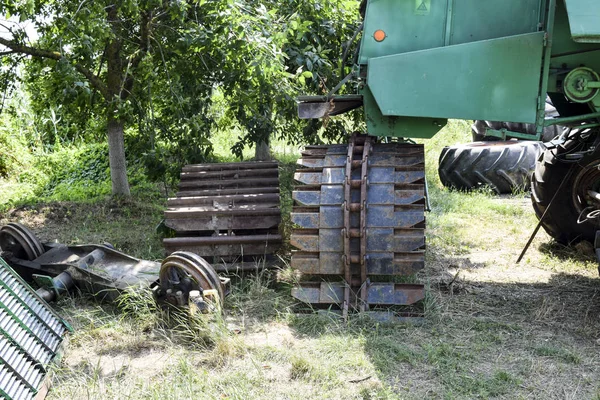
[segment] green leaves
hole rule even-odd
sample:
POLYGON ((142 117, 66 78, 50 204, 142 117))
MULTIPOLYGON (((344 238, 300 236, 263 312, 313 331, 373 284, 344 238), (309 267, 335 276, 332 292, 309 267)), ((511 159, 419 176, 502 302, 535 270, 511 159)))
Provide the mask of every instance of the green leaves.
MULTIPOLYGON (((0 3, 0 13, 34 19, 39 36, 35 46, 64 56, 61 60, 35 58, 26 61, 24 79, 31 98, 31 111, 40 117, 34 122, 47 146, 58 142, 103 140, 107 114, 126 121, 128 148, 160 173, 170 173, 183 163, 203 161, 211 156, 210 134, 215 129, 241 129, 242 134, 233 152, 240 155, 244 147, 277 136, 296 142, 318 142, 322 123, 318 121, 301 121, 297 119, 295 98, 302 94, 324 94, 339 81, 336 71, 343 44, 351 35, 358 19, 358 2, 334 0, 182 0, 167 2, 163 0, 84 1, 74 0, 7 0, 0 3), (218 96, 219 111, 211 106, 218 96)), ((329 123, 326 137, 342 135, 347 124, 329 123)), ((16 65, 22 58, 9 55, 1 59, 2 66, 16 65)), ((17 69, 0 69, 0 84, 15 81, 7 72, 17 69)), ((16 36, 15 40, 28 43, 25 38, 16 36)))

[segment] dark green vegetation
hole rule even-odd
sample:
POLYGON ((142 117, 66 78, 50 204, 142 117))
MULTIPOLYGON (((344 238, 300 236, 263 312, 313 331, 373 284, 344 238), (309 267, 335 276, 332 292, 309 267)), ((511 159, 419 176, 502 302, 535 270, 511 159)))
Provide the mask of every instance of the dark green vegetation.
MULTIPOLYGON (((288 251, 283 251, 280 271, 234 277, 233 295, 227 299, 225 319, 193 320, 159 312, 142 289, 124 297, 119 304, 101 304, 90 298, 75 297, 61 301, 56 308, 76 327, 62 364, 53 371, 53 387, 49 398, 189 398, 202 392, 206 398, 342 398, 346 399, 449 398, 597 398, 599 394, 600 357, 598 353, 599 314, 597 268, 595 259, 582 248, 574 250, 554 245, 545 234, 540 234, 521 266, 514 261, 536 222, 528 197, 522 193, 500 198, 484 191, 467 194, 443 190, 436 175, 438 155, 442 145, 466 140, 469 130, 467 122, 452 122, 439 138, 427 142, 427 170, 434 210, 428 215, 427 270, 417 278, 428 286, 427 317, 423 324, 381 324, 356 315, 346 325, 334 316, 298 314, 289 289, 297 277, 287 266, 288 251)), ((107 196, 90 201, 48 201, 4 210, 1 222, 18 221, 28 224, 44 240, 58 240, 65 243, 108 242, 133 255, 151 259, 163 258, 162 247, 154 228, 162 216, 164 201, 161 186, 146 185, 146 190, 135 192, 131 200, 112 200, 107 196)), ((281 168, 284 209, 288 213, 294 155, 288 149, 281 168)))
MULTIPOLYGON (((262 148, 277 136, 303 143, 320 141, 317 132, 323 122, 304 123, 296 118, 294 98, 301 93, 326 94, 339 79, 339 62, 344 42, 358 26, 358 4, 354 1, 200 1, 105 1, 85 2, 67 0, 63 1, 9 1, 0 4, 0 14, 11 18, 4 24, 0 38, 0 87, 5 92, 0 106, 7 132, 0 136, 0 142, 5 142, 19 131, 23 145, 38 152, 81 143, 108 142, 112 188, 113 194, 129 194, 126 161, 139 160, 150 178, 160 180, 175 174, 182 164, 210 160, 213 155, 213 136, 217 130, 238 131, 232 152, 240 158, 246 145, 262 148)), ((338 121, 331 123, 326 135, 342 137, 351 126, 338 121)), ((9 154, 1 151, 0 175, 15 174, 9 154)), ((259 152, 261 158, 269 156, 259 152)))

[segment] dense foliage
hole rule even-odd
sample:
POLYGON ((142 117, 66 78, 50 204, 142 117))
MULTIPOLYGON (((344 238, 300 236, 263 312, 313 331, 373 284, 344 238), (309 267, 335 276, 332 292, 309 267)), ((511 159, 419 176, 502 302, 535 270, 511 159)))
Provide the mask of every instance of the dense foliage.
MULTIPOLYGON (((354 0, 338 1, 263 0, 143 1, 134 0, 86 2, 67 0, 55 1, 28 0, 1 2, 0 13, 11 19, 3 26, 9 30, 0 36, 0 42, 7 51, 1 53, 0 84, 6 95, 1 108, 4 124, 14 125, 26 115, 28 122, 26 143, 33 152, 50 152, 73 144, 105 142, 105 133, 111 120, 122 123, 128 159, 145 163, 151 179, 163 179, 165 174, 174 175, 183 163, 210 161, 212 153, 211 135, 218 129, 241 132, 232 152, 240 158, 243 148, 278 137, 296 143, 317 143, 323 138, 338 139, 356 126, 351 120, 327 121, 327 129, 323 130, 321 121, 301 121, 297 119, 295 99, 299 94, 327 94, 341 79, 338 63, 345 45, 358 25, 358 2, 354 0), (23 24, 13 21, 26 21, 37 29, 38 38, 29 38, 23 24), (19 95, 24 101, 9 101, 19 95)), ((8 173, 6 154, 0 151, 0 173, 8 173)))

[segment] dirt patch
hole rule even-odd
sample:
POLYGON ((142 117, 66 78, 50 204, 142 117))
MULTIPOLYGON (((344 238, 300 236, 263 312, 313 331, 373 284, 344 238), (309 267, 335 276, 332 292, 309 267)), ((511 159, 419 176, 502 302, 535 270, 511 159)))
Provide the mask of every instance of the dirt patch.
POLYGON ((172 354, 162 351, 142 351, 135 355, 130 353, 103 354, 99 354, 89 349, 78 348, 68 350, 65 355, 64 362, 64 366, 76 370, 82 370, 82 373, 97 375, 102 378, 111 378, 130 374, 138 378, 145 379, 151 379, 161 374, 163 370, 173 365, 182 354, 172 354))

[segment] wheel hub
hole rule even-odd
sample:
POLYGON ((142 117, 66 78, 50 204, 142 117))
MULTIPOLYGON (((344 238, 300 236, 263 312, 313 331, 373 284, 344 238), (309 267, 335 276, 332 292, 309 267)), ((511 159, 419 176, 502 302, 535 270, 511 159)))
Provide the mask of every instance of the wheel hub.
POLYGON ((224 284, 210 264, 200 257, 195 254, 188 252, 175 252, 166 258, 163 262, 159 273, 160 291, 158 297, 166 303, 173 305, 182 307, 187 305, 192 292, 197 291, 201 294, 206 294, 210 291, 216 294, 216 300, 221 306, 225 295, 224 284))
MULTIPOLYGON (((600 199, 596 194, 600 193, 600 160, 596 160, 583 168, 577 175, 573 183, 572 189, 573 203, 577 211, 581 214, 587 214, 600 209, 600 199)), ((580 220, 584 220, 588 218, 584 215, 580 216, 580 220)), ((595 218, 595 223, 600 225, 600 221, 595 218)))

